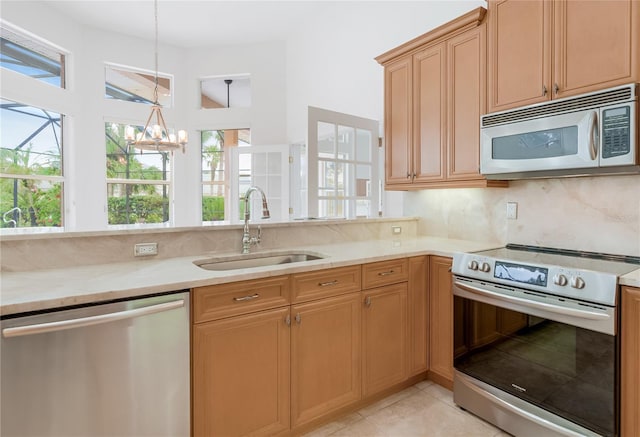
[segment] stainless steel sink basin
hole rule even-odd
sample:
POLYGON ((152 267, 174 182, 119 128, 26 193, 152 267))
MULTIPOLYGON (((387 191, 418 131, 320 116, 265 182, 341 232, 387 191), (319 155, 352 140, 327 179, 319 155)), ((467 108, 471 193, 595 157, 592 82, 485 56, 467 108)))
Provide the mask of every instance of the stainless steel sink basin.
POLYGON ((224 271, 278 265, 323 259, 325 256, 316 253, 304 252, 283 252, 275 253, 260 253, 244 255, 235 255, 216 257, 194 261, 194 264, 203 269, 215 271, 224 271))

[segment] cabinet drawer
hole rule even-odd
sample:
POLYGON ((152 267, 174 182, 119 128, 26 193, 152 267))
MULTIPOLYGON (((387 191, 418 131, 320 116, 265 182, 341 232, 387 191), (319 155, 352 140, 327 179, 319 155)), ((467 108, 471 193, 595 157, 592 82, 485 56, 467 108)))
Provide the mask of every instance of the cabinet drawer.
POLYGON ((193 322, 196 323, 224 318, 241 314, 264 310, 290 304, 290 285, 289 276, 278 276, 276 277, 194 288, 193 293, 193 322))
POLYGON ((358 291, 361 289, 361 267, 358 265, 297 274, 292 275, 292 280, 293 296, 292 301, 296 303, 358 291))
POLYGON ((407 281, 408 279, 408 260, 406 258, 393 260, 377 262, 363 265, 362 276, 362 288, 367 289, 395 283, 407 281))

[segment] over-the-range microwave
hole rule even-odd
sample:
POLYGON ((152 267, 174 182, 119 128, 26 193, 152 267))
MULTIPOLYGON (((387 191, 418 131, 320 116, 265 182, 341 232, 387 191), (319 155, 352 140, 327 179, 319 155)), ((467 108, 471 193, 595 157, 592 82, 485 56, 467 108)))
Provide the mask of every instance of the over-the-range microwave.
POLYGON ((600 91, 484 115, 481 119, 480 171, 488 179, 514 179, 605 174, 640 173, 640 168, 638 97, 639 85, 634 83, 600 91))

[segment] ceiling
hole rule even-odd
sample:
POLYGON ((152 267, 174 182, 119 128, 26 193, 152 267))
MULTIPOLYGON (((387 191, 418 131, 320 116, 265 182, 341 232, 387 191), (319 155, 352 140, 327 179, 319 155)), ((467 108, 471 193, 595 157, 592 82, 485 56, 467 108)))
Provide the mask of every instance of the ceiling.
MULTIPOLYGON (((160 42, 186 48, 209 46, 248 44, 259 42, 285 40, 288 34, 297 29, 320 8, 330 7, 332 3, 341 3, 327 0, 300 0, 278 1, 256 0, 251 1, 239 0, 230 1, 212 0, 159 0, 158 7, 159 34, 158 38, 160 42)), ((44 0, 46 4, 77 21, 89 26, 150 40, 154 39, 154 5, 152 0, 44 0)), ((365 1, 357 1, 364 6, 365 1)))

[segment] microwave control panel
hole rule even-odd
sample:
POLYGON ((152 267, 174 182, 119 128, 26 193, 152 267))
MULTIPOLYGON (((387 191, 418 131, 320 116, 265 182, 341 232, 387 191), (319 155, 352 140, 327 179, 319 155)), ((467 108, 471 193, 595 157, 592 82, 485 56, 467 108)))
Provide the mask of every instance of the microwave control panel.
POLYGON ((602 158, 610 158, 627 154, 631 152, 631 110, 630 106, 623 106, 615 108, 602 110, 602 158))

